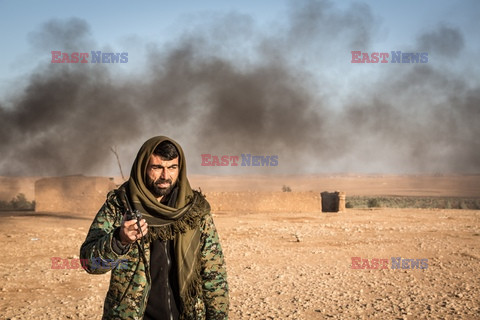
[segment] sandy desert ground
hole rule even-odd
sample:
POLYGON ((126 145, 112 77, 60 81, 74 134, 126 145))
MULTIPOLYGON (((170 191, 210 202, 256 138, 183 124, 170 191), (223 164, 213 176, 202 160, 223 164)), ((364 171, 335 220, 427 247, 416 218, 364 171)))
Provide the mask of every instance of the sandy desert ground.
MULTIPOLYGON (((227 261, 231 298, 230 319, 480 319, 480 214, 479 210, 383 209, 349 209, 346 213, 234 212, 216 212, 215 217, 227 261), (352 269, 352 257, 389 260, 387 269, 352 269), (392 269, 391 257, 406 259, 428 259, 428 267, 423 269, 392 269)), ((79 251, 93 216, 76 216, 58 213, 4 212, 0 224, 0 240, 3 245, 3 256, 0 262, 0 317, 7 319, 100 319, 103 301, 109 282, 109 274, 97 276, 87 274, 83 269, 52 269, 52 257, 74 260, 78 258, 79 251)), ((436 184, 429 187, 432 192, 445 193, 454 189, 451 185, 445 189, 436 184)), ((427 195, 417 186, 411 185, 408 192, 418 195, 427 195)), ((359 184, 355 188, 371 193, 359 184)), ((464 190, 454 191, 464 194, 470 186, 464 190)))

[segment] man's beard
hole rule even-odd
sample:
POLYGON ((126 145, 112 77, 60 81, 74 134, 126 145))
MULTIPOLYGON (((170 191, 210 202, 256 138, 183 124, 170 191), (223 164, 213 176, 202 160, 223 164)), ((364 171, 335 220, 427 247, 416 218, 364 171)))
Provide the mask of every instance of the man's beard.
POLYGON ((172 180, 171 179, 167 179, 165 180, 160 178, 154 181, 149 178, 151 177, 147 177, 147 186, 148 188, 156 198, 165 196, 169 194, 172 190, 174 188, 174 184, 172 184, 172 180), (165 188, 162 188, 157 185, 162 184, 164 183, 169 183, 169 187, 165 188))

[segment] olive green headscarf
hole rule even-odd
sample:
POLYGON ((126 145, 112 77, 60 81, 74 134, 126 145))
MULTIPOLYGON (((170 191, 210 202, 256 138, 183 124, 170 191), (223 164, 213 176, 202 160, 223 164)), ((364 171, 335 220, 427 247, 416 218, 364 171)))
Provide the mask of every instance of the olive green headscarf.
POLYGON ((164 240, 173 239, 177 264, 177 272, 183 309, 192 309, 194 302, 194 296, 201 290, 200 265, 201 232, 198 226, 202 216, 210 212, 210 207, 208 203, 200 193, 192 191, 186 173, 186 163, 183 151, 179 144, 170 138, 163 136, 157 136, 146 141, 139 151, 133 164, 130 178, 126 184, 126 191, 134 208, 140 211, 149 225, 149 231, 146 237, 147 242, 159 239, 164 240), (179 155, 179 174, 176 186, 178 190, 174 208, 157 201, 146 185, 146 172, 150 157, 157 146, 165 140, 170 141, 177 148, 179 155))

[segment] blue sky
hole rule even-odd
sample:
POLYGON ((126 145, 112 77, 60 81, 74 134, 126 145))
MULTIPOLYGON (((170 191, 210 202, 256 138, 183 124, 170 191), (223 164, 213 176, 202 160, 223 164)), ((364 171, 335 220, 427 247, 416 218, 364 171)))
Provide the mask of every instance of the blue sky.
MULTIPOLYGON (((430 173, 447 172, 480 172, 480 148, 478 124, 480 113, 477 101, 480 84, 480 67, 476 62, 480 53, 480 1, 315 1, 144 1, 137 3, 122 1, 0 1, 0 36, 3 42, 0 69, 0 120, 0 134, 8 136, 0 145, 0 153, 7 155, 0 162, 0 174, 64 174, 68 173, 109 174, 116 170, 114 159, 94 165, 71 164, 67 143, 57 137, 59 129, 65 137, 84 138, 88 132, 78 128, 73 133, 71 119, 81 120, 89 105, 102 102, 108 113, 119 112, 132 116, 133 109, 156 113, 152 103, 162 112, 176 105, 178 115, 204 110, 200 120, 190 119, 188 126, 176 120, 168 121, 163 129, 184 142, 195 173, 242 173, 230 168, 206 168, 200 166, 201 154, 238 155, 245 153, 280 156, 279 166, 270 170, 275 173, 295 172, 292 159, 286 160, 287 150, 304 155, 302 172, 430 173), (97 68, 51 64, 51 50, 68 51, 69 36, 77 51, 128 52, 129 63, 105 65, 97 68), (428 64, 351 64, 353 50, 365 52, 428 52, 428 64), (163 73, 174 72, 171 55, 188 52, 188 42, 193 47, 192 65, 184 71, 194 79, 178 77, 178 85, 185 81, 190 86, 179 90, 163 73), (28 161, 13 170, 8 167, 11 160, 39 149, 49 151, 37 172, 28 172, 28 161), (60 91, 41 85, 61 79, 62 72, 71 72, 71 79, 88 79, 77 88, 70 88, 73 96, 61 97, 60 91), (88 85, 97 81, 101 89, 112 93, 92 102, 88 100, 95 92, 88 85), (41 117, 23 120, 26 114, 55 114, 59 117, 48 122, 41 117), (244 98, 222 82, 230 81, 249 93, 244 98), (14 148, 16 138, 28 141, 22 149, 14 148), (59 40, 59 26, 70 33, 59 40), (175 96, 168 96, 162 88, 180 92, 175 96), (69 108, 72 116, 57 113, 62 108, 69 108), (123 94, 120 102, 133 101, 120 108, 117 97, 123 94), (205 139, 209 134, 223 139, 205 139), (309 140, 307 144, 299 144, 297 140, 309 140), (216 63, 222 68, 209 70, 216 63), (247 109, 258 102, 258 108, 247 109), (247 121, 240 125, 236 118, 247 121), (336 138, 344 142, 331 143, 336 138), (65 165, 53 162, 53 157, 65 165), (291 134, 285 129, 293 126, 291 134)), ((143 129, 122 140, 121 160, 129 167, 140 142, 157 130, 154 118, 146 116, 134 120, 143 129)), ((105 152, 115 142, 114 127, 95 150, 105 152)), ((97 142, 97 136, 91 136, 80 149, 89 151, 97 142)), ((93 131, 103 124, 85 122, 93 131)), ((248 173, 263 172, 271 169, 261 168, 248 173)))
MULTIPOLYGON (((266 1, 259 3, 252 1, 239 1, 235 4, 229 4, 224 1, 143 1, 137 4, 125 1, 84 1, 80 2, 60 1, 0 1, 0 31, 3 42, 2 46, 9 49, 4 51, 0 70, 2 87, 17 76, 27 73, 40 61, 49 60, 50 52, 45 52, 34 57, 28 55, 31 48, 28 39, 29 33, 37 29, 44 23, 51 19, 63 19, 77 17, 86 20, 90 26, 92 35, 99 47, 110 46, 115 50, 125 50, 131 53, 131 58, 138 49, 136 41, 131 45, 124 45, 130 39, 135 39, 141 42, 151 42, 161 43, 172 40, 172 35, 185 27, 190 19, 198 19, 202 16, 232 12, 239 12, 248 14, 261 21, 272 19, 284 9, 284 5, 276 1, 266 1), (25 60, 20 57, 29 56, 25 60)), ((98 48, 85 48, 85 51, 95 50, 98 48)))
MULTIPOLYGON (((137 4, 124 1, 84 1, 80 2, 60 1, 16 1, 0 0, 0 36, 2 40, 2 61, 0 65, 0 93, 4 93, 9 84, 28 74, 40 62, 44 63, 50 59, 50 51, 32 53, 32 48, 29 42, 29 34, 51 19, 62 19, 77 17, 86 20, 91 28, 92 36, 100 48, 108 46, 114 50, 124 50, 130 52, 131 62, 126 68, 137 69, 134 53, 140 52, 139 43, 154 42, 160 44, 174 39, 194 21, 207 20, 212 16, 226 14, 233 12, 250 16, 259 29, 267 31, 286 20, 286 12, 290 6, 295 6, 294 2, 269 0, 259 1, 237 1, 233 2, 219 1, 143 1, 137 4), (130 41, 134 39, 140 42, 130 41)), ((353 3, 366 3, 379 20, 376 38, 371 48, 380 51, 401 50, 406 47, 411 47, 417 35, 423 30, 434 29, 442 22, 458 28, 464 33, 468 48, 475 54, 479 52, 480 44, 476 34, 480 27, 480 3, 476 1, 412 1, 351 1, 339 1, 334 3, 335 7, 340 10, 349 6, 353 3)), ((98 48, 85 48, 86 52, 98 48)))

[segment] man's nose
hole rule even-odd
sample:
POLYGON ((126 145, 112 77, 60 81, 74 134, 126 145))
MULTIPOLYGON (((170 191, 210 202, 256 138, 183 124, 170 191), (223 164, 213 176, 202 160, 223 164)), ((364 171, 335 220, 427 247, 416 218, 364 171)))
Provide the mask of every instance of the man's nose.
POLYGON ((163 170, 161 172, 161 179, 166 180, 168 175, 167 168, 163 168, 163 170))

